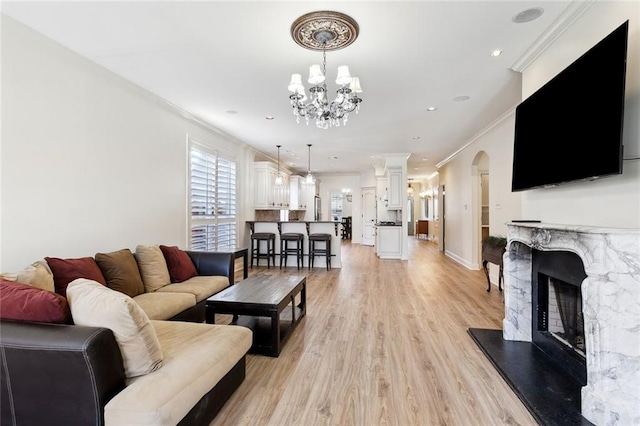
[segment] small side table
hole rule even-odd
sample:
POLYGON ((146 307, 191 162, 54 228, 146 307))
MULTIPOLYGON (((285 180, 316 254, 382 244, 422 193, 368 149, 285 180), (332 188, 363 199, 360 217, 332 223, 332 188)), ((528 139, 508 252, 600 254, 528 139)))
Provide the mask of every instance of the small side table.
POLYGON ((248 277, 248 248, 238 248, 234 250, 220 250, 220 252, 231 253, 233 253, 234 257, 234 259, 242 258, 243 260, 243 279, 247 279, 248 277))
POLYGON ((506 250, 506 239, 494 237, 486 237, 482 243, 482 265, 488 283, 487 292, 491 292, 491 285, 487 263, 492 263, 499 266, 499 278, 498 276, 499 291, 502 292, 503 270, 503 255, 506 250))

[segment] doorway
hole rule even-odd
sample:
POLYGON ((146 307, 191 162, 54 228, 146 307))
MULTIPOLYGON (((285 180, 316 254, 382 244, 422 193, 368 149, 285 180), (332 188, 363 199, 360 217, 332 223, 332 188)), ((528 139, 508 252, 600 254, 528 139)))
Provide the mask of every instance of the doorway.
POLYGON ((472 259, 476 259, 479 268, 482 263, 482 240, 491 235, 490 222, 490 159, 487 153, 483 151, 479 151, 474 158, 471 167, 473 200, 472 209, 472 233, 471 237, 472 245, 472 259))
POLYGON ((411 195, 407 200, 407 212, 408 212, 407 216, 408 228, 407 226, 408 231, 407 235, 411 236, 414 235, 415 230, 414 229, 414 225, 415 221, 414 216, 414 199, 411 195))
POLYGON ((376 205, 376 195, 375 188, 362 188, 363 212, 363 226, 362 243, 363 245, 372 246, 375 244, 375 237, 376 205))
POLYGON ((481 209, 480 219, 481 235, 481 240, 489 236, 490 232, 489 227, 489 213, 490 215, 489 206, 489 176, 488 172, 486 173, 481 173, 480 176, 481 209))
POLYGON ((440 208, 441 210, 440 218, 441 226, 440 251, 445 252, 446 250, 445 242, 446 232, 446 196, 445 185, 443 184, 440 188, 441 206, 440 208))

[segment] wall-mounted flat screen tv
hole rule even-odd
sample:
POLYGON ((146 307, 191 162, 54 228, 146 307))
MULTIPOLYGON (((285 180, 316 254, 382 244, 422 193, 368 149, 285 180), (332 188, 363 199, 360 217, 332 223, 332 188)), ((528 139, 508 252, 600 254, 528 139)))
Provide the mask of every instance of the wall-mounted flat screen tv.
POLYGON ((590 180, 622 173, 623 144, 622 139, 624 107, 628 25, 627 21, 602 40, 520 104, 516 109, 512 185, 512 191, 551 186, 574 181, 590 180))

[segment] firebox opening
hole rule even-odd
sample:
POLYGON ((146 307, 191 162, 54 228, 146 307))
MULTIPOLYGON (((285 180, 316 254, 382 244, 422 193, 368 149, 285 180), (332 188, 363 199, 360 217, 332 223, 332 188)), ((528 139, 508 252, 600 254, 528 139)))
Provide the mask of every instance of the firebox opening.
POLYGON ((548 305, 547 329, 550 334, 561 342, 573 349, 581 356, 585 358, 585 347, 584 324, 582 312, 582 300, 580 288, 572 285, 568 285, 560 280, 549 277, 548 292, 549 296, 548 305))
POLYGON ((586 277, 582 261, 576 254, 569 252, 546 252, 533 250, 532 281, 533 286, 532 341, 551 361, 553 365, 565 370, 584 385, 586 381, 586 354, 584 327, 582 308, 581 283, 586 277))

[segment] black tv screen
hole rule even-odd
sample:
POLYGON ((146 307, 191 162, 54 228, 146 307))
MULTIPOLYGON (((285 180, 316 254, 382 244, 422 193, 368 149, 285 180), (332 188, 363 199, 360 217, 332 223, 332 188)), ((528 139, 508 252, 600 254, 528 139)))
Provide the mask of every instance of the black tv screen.
POLYGON ((622 163, 623 147, 622 142, 628 25, 627 21, 602 40, 520 104, 516 108, 513 164, 512 191, 517 191, 555 185, 568 182, 593 179, 622 173, 622 163))

